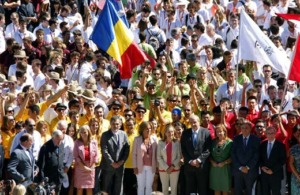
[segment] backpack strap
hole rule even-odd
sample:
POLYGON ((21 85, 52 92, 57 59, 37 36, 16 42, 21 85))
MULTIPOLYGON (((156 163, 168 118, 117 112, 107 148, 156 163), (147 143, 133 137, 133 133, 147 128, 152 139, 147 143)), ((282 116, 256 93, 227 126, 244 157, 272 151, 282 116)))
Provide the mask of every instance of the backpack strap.
POLYGON ((190 14, 187 14, 185 18, 185 25, 188 26, 187 23, 188 25, 188 15, 190 14))
POLYGON ((201 16, 197 15, 197 23, 201 24, 199 23, 202 23, 200 21, 200 17, 201 16))

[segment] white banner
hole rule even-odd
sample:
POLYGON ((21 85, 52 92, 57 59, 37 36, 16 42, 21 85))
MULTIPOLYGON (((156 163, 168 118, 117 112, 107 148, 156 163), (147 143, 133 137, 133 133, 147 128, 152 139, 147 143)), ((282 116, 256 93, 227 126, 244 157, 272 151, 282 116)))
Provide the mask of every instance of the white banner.
POLYGON ((285 52, 281 52, 274 44, 269 38, 268 36, 264 34, 258 26, 248 15, 244 10, 241 10, 240 28, 239 37, 239 60, 249 60, 259 62, 260 67, 266 64, 271 65, 274 69, 286 75, 287 77, 290 65, 290 61, 287 56, 285 52))

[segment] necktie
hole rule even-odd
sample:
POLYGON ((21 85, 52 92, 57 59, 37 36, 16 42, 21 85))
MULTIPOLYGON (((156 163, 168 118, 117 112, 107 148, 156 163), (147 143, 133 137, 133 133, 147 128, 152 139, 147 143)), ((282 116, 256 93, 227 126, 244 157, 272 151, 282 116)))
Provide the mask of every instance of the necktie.
POLYGON ((245 150, 247 146, 247 139, 246 136, 243 140, 243 144, 245 150))
POLYGON ((118 138, 118 134, 114 134, 114 137, 117 144, 117 147, 119 147, 119 143, 118 140, 119 142, 118 138))
POLYGON ((193 145, 196 149, 197 143, 197 133, 195 132, 193 132, 193 145))
POLYGON ((31 149, 27 149, 28 152, 30 157, 31 162, 33 162, 34 159, 33 154, 31 149))
POLYGON ((272 143, 270 142, 268 143, 267 154, 268 159, 270 156, 270 155, 272 148, 272 143))

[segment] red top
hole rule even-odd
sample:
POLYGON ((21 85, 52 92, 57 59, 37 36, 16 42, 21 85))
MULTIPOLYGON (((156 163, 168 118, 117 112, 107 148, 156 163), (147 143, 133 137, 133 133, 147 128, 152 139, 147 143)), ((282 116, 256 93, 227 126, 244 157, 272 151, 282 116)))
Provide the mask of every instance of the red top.
POLYGON ((249 112, 246 118, 248 120, 254 124, 255 124, 256 121, 259 117, 259 112, 255 110, 251 111, 253 112, 249 112))
POLYGON ((170 143, 166 143, 166 147, 167 159, 167 165, 170 166, 172 165, 172 142, 168 142, 170 143))
POLYGON ((90 153, 89 146, 84 146, 84 160, 86 161, 90 161, 90 153))

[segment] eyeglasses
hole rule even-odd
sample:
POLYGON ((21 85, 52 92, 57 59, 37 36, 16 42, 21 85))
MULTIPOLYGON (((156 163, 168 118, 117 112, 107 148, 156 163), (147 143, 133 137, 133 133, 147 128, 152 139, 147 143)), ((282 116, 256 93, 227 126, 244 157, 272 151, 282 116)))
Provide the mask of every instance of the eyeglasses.
POLYGON ((255 88, 262 88, 262 85, 255 85, 255 88))
POLYGON ((167 78, 171 78, 173 76, 169 75, 168 74, 167 78))
POLYGON ((264 126, 254 126, 259 129, 264 128, 264 126))
POLYGON ((141 110, 138 110, 135 112, 144 114, 145 112, 141 110))
POLYGON ((177 102, 177 100, 168 100, 171 102, 177 102))
POLYGON ((120 110, 120 108, 116 107, 111 109, 115 110, 120 110))
POLYGON ((79 33, 73 33, 74 36, 81 36, 83 34, 79 33))
POLYGON ((123 116, 128 117, 132 117, 134 115, 126 114, 123 116))
POLYGON ((189 109, 184 109, 184 111, 192 111, 189 109))

